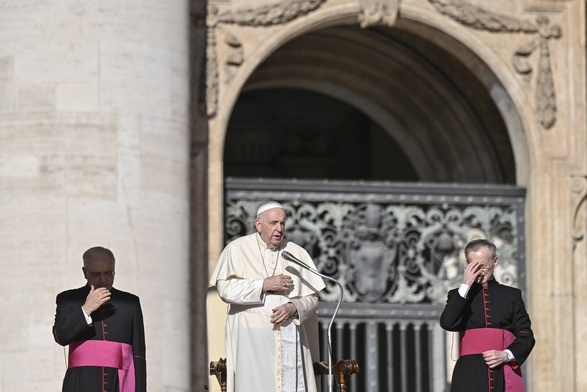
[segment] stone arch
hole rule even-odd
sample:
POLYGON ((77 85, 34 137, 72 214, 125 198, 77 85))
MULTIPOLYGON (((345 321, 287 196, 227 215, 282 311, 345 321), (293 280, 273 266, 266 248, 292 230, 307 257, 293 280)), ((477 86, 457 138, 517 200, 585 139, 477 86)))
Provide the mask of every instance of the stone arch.
POLYGON ((515 183, 513 155, 505 126, 490 97, 479 83, 461 65, 452 76, 449 67, 458 67, 443 59, 444 64, 434 64, 438 57, 448 57, 442 53, 423 55, 417 52, 430 49, 416 45, 416 37, 410 34, 393 32, 388 29, 376 29, 362 30, 357 27, 343 26, 314 31, 290 41, 277 50, 253 73, 242 91, 279 87, 302 88, 331 96, 356 107, 381 126, 411 158, 411 162, 418 172, 420 181, 435 182, 460 182, 515 183), (466 85, 471 92, 464 91, 466 85))
MULTIPOLYGON (((493 54, 484 42, 476 39, 466 32, 466 27, 447 24, 447 19, 441 15, 417 9, 403 9, 391 30, 398 29, 444 49, 448 53, 478 81, 494 106, 504 124, 507 140, 507 148, 511 148, 511 162, 506 168, 516 170, 513 178, 496 178, 494 174, 502 170, 502 176, 507 176, 503 169, 492 165, 498 164, 501 157, 498 150, 493 152, 493 157, 483 164, 475 166, 472 158, 464 164, 469 173, 444 174, 458 159, 460 151, 454 150, 450 143, 451 135, 445 132, 443 149, 452 150, 452 160, 443 161, 443 157, 421 146, 404 145, 406 149, 416 156, 432 154, 432 158, 418 166, 418 170, 427 181, 466 182, 474 178, 479 182, 508 183, 524 186, 528 185, 531 166, 524 118, 532 118, 522 103, 525 97, 518 91, 508 89, 507 85, 516 85, 514 77, 493 54), (446 170, 433 173, 429 164, 438 158, 446 170)), ((259 71, 272 62, 273 56, 279 55, 281 49, 306 37, 326 31, 337 32, 346 28, 357 28, 357 18, 360 12, 358 5, 341 4, 297 18, 284 26, 263 27, 258 29, 259 35, 255 37, 251 34, 246 59, 234 74, 221 95, 222 108, 211 122, 210 143, 210 172, 209 182, 211 234, 209 240, 211 255, 219 254, 222 240, 222 201, 223 173, 223 151, 227 128, 231 114, 241 92, 247 89, 271 86, 271 82, 260 77, 259 71)), ((360 106, 380 123, 397 124, 397 117, 387 117, 385 109, 370 104, 376 99, 363 100, 359 89, 336 89, 333 82, 329 87, 329 93, 360 106)), ((376 27, 372 30, 364 30, 365 36, 384 35, 389 27, 376 27)), ((481 148, 489 144, 478 140, 468 142, 472 148, 481 148)), ((461 117, 473 122, 475 114, 468 113, 461 117)), ((487 129, 484 138, 491 137, 491 129, 487 129)), ((401 135, 396 135, 396 141, 405 142, 401 135)), ((470 135, 464 132, 460 136, 467 139, 470 135)), ((396 130, 388 128, 388 133, 393 134, 396 130)), ((300 80, 288 82, 300 84, 300 80)))
POLYGON ((527 131, 533 128, 527 121, 536 117, 527 101, 528 97, 518 88, 513 87, 519 85, 519 81, 512 69, 504 64, 502 59, 495 56, 495 52, 484 42, 471 33, 470 28, 457 24, 447 23, 447 17, 414 8, 402 9, 402 18, 398 18, 396 25, 398 29, 403 29, 418 36, 434 45, 442 47, 470 71, 490 95, 500 114, 505 124, 514 156, 516 175, 516 185, 528 188, 532 169, 539 158, 534 156, 540 149, 533 146, 540 142, 536 139, 538 136, 527 131))

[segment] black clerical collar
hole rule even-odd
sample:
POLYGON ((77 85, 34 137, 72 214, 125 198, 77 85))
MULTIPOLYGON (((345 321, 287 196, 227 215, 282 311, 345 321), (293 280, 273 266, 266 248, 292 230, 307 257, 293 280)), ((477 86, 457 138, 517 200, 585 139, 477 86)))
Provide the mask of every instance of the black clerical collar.
POLYGON ((498 283, 495 278, 496 277, 492 277, 488 282, 484 283, 483 284, 484 287, 489 287, 493 286, 498 283))

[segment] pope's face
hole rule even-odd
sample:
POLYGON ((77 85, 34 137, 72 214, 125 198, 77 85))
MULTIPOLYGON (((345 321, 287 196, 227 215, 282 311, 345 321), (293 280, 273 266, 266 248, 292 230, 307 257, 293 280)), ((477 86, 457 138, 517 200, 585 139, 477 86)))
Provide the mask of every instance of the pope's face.
POLYGON ((486 283, 492 279, 494 274, 494 270, 498 263, 498 258, 494 257, 492 258, 488 248, 486 246, 475 251, 471 251, 467 256, 467 263, 477 262, 479 263, 481 272, 478 276, 476 282, 480 284, 486 283))
POLYGON ((284 237, 285 224, 286 216, 285 211, 281 208, 273 208, 262 213, 255 221, 256 228, 262 239, 268 247, 278 247, 281 243, 284 237))

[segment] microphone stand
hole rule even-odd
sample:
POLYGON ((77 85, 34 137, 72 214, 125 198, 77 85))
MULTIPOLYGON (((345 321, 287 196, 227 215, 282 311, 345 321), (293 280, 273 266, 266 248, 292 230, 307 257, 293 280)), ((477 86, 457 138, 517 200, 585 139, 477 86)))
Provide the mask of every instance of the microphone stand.
POLYGON ((282 257, 287 260, 292 262, 313 273, 323 278, 331 281, 335 283, 339 286, 340 290, 340 296, 337 305, 329 323, 328 328, 327 334, 328 338, 328 349, 329 361, 328 365, 329 369, 328 380, 328 388, 329 392, 333 392, 333 379, 334 379, 332 367, 332 352, 331 333, 332 325, 338 312, 342 302, 344 289, 341 283, 335 279, 319 272, 294 256, 290 253, 286 251, 282 251, 282 257))

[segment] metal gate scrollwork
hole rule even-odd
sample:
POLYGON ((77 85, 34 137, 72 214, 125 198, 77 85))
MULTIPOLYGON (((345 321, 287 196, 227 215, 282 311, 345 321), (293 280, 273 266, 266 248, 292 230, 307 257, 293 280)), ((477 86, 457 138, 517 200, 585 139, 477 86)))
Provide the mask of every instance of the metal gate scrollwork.
MULTIPOLYGON (((504 284, 519 286, 519 265, 521 254, 518 242, 523 214, 517 195, 509 201, 502 196, 497 197, 468 195, 430 195, 423 186, 418 187, 421 195, 397 195, 404 200, 396 203, 383 195, 378 198, 360 191, 341 193, 336 191, 320 200, 315 196, 305 199, 312 194, 310 182, 306 193, 285 191, 283 182, 279 191, 240 193, 229 188, 227 196, 226 242, 253 231, 252 221, 258 204, 264 200, 275 199, 283 204, 287 214, 286 237, 308 250, 320 271, 339 280, 345 288, 345 302, 380 303, 442 303, 446 298, 446 292, 460 281, 464 266, 463 247, 470 239, 485 237, 497 244, 500 257, 500 269, 495 271, 497 279, 504 284), (348 199, 334 202, 328 198, 348 199)), ((332 294, 334 287, 323 294, 322 301, 335 301, 332 294)), ((435 193, 441 190, 437 187, 433 187, 435 193)), ((390 188, 390 193, 398 190, 390 188)))

